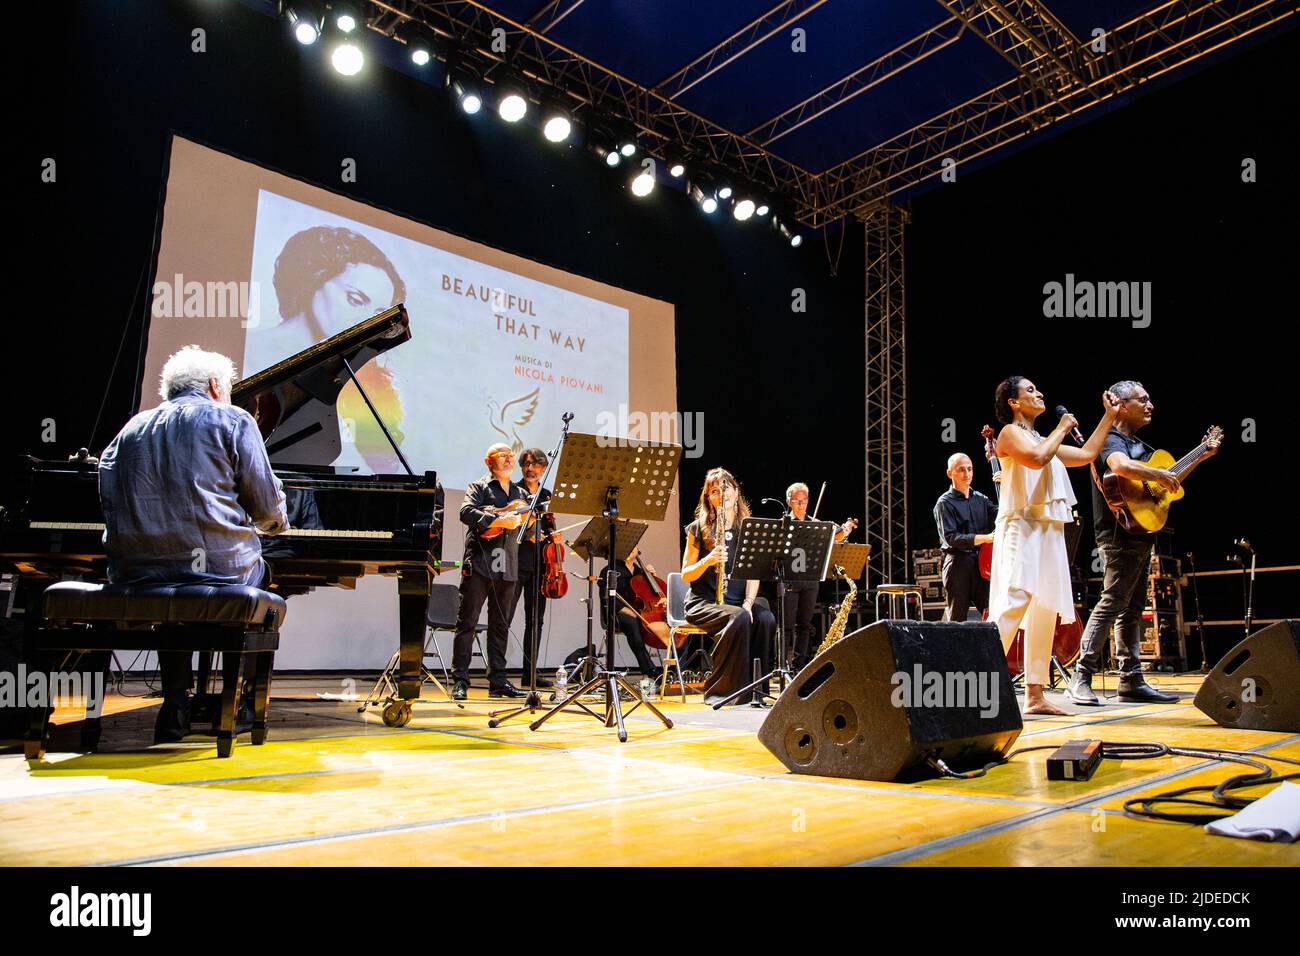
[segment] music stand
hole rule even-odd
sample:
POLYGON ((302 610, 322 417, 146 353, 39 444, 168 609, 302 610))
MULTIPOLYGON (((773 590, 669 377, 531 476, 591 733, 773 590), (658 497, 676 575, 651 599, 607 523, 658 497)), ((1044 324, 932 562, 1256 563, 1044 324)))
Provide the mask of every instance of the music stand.
POLYGON ((755 691, 752 706, 765 706, 761 698, 776 696, 756 689, 776 675, 782 692, 792 674, 785 665, 783 632, 785 581, 819 581, 826 575, 829 565, 836 526, 833 522, 791 520, 787 517, 776 519, 750 517, 741 521, 731 577, 746 580, 777 580, 778 597, 777 646, 773 669, 767 674, 758 676, 749 684, 713 705, 716 710, 747 693, 755 691))
POLYGON ((847 580, 858 580, 863 576, 868 558, 872 550, 872 546, 867 544, 843 542, 833 545, 827 572, 823 579, 831 579, 830 571, 837 565, 844 569, 847 580))
MULTIPOLYGON (((601 516, 595 516, 587 523, 571 546, 573 552, 586 560, 588 564, 587 631, 586 653, 579 663, 580 682, 589 681, 594 674, 599 661, 595 653, 592 624, 594 604, 594 564, 596 558, 605 558, 611 566, 614 562, 609 560, 609 520, 601 516)), ((635 522, 628 519, 619 519, 616 537, 619 553, 616 559, 620 561, 626 560, 650 526, 643 522, 635 522)), ((612 640, 612 635, 607 635, 607 640, 612 640)))
MULTIPOLYGON (((554 489, 553 506, 562 513, 601 516, 608 522, 609 545, 606 554, 620 555, 617 537, 621 517, 652 521, 663 520, 669 503, 682 451, 682 446, 576 433, 569 438, 554 489)), ((607 579, 608 594, 605 606, 607 642, 605 666, 529 726, 534 731, 561 710, 574 707, 602 721, 606 727, 616 727, 620 743, 628 740, 619 693, 624 687, 636 701, 627 714, 643 704, 670 729, 674 724, 651 703, 641 698, 636 688, 614 669, 614 618, 617 611, 616 574, 607 579), (605 691, 605 714, 598 714, 579 699, 600 685, 605 691)))

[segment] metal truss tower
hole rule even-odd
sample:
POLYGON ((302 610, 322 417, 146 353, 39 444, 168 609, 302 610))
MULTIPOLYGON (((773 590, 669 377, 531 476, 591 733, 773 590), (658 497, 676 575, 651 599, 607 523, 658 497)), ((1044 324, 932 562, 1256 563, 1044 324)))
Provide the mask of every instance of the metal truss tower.
POLYGON ((906 321, 904 232, 908 217, 906 211, 886 201, 858 214, 865 226, 865 524, 866 540, 873 549, 865 584, 872 586, 871 568, 876 569, 886 582, 902 582, 910 578, 907 509, 908 498, 906 321))

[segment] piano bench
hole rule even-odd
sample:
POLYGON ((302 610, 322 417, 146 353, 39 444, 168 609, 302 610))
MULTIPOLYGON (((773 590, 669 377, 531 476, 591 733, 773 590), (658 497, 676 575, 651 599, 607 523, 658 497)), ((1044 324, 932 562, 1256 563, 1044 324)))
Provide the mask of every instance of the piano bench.
MULTIPOLYGON (((239 693, 245 676, 253 682, 253 745, 264 743, 273 659, 287 605, 281 596, 248 586, 178 585, 131 586, 60 582, 45 590, 42 621, 33 634, 29 650, 31 660, 53 651, 95 656, 98 671, 106 674, 113 650, 222 653, 223 688, 216 726, 218 757, 229 757, 233 749, 239 693)), ((52 707, 37 708, 25 744, 26 759, 41 759, 52 707)), ((82 727, 82 747, 87 750, 97 749, 100 733, 100 714, 88 712, 82 727)))

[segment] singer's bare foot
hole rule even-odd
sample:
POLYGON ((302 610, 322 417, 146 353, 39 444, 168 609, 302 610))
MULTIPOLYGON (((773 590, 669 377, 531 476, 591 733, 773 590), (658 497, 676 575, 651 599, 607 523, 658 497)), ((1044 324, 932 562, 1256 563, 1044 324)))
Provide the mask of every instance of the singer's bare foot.
POLYGON ((1024 709, 1024 714, 1049 715, 1065 716, 1069 714, 1045 699, 1042 685, 1034 684, 1026 684, 1026 701, 1024 709))

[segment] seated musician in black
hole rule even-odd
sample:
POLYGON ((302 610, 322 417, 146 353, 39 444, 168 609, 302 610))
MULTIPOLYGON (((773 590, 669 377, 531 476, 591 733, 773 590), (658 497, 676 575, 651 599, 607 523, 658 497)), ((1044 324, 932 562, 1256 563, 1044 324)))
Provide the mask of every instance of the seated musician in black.
POLYGON ((509 445, 497 443, 489 447, 484 460, 490 472, 468 485, 460 511, 460 521, 467 526, 458 618, 453 651, 453 699, 466 700, 469 685, 468 668, 472 657, 474 630, 485 603, 488 609, 487 660, 490 697, 520 697, 523 693, 509 682, 506 673, 506 656, 510 619, 514 606, 518 566, 517 542, 514 533, 526 519, 525 509, 498 515, 493 509, 503 508, 511 502, 528 500, 524 489, 511 480, 516 457, 509 445), (484 537, 491 530, 497 531, 495 535, 484 537))
POLYGON ((941 572, 947 604, 944 621, 966 622, 972 602, 977 613, 987 610, 989 603, 989 583, 980 573, 978 555, 981 544, 992 544, 998 504, 972 487, 973 465, 969 456, 959 452, 949 456, 947 473, 952 485, 936 502, 933 512, 944 557, 941 572))
MULTIPOLYGON (((133 416, 102 453, 98 473, 109 581, 116 584, 202 584, 266 586, 270 571, 262 556, 258 533, 278 534, 288 527, 283 488, 272 470, 258 427, 249 413, 229 404, 234 365, 228 357, 189 346, 172 355, 163 366, 161 381, 162 404, 133 416)), ((164 698, 155 729, 155 742, 176 742, 188 732, 191 709, 192 654, 181 652, 158 653, 164 698)))
MULTIPOLYGON (((634 563, 639 549, 634 548, 627 558, 613 565, 617 574, 616 590, 621 599, 617 603, 614 625, 624 636, 642 674, 656 680, 660 677, 661 668, 654 664, 648 652, 644 635, 645 626, 635 609, 638 600, 631 582, 637 574, 634 563)), ((607 564, 601 571, 597 581, 602 624, 607 621, 607 582, 612 566, 607 564)), ((667 637, 667 625, 664 624, 664 637, 667 637)))
MULTIPOLYGON (((734 564, 739 523, 751 514, 748 503, 740 493, 736 479, 725 469, 715 468, 707 473, 696 510, 696 520, 686 527, 687 540, 682 562, 682 578, 691 585, 684 608, 687 622, 703 629, 716 639, 711 653, 714 666, 704 687, 705 703, 716 704, 751 682, 751 659, 759 657, 761 673, 769 672, 776 621, 766 602, 758 597, 759 581, 730 579, 721 604, 717 603, 718 568, 734 564), (717 540, 720 527, 726 542, 717 540)), ((732 703, 748 703, 744 695, 732 703)), ((754 696, 768 689, 760 686, 754 696)))

